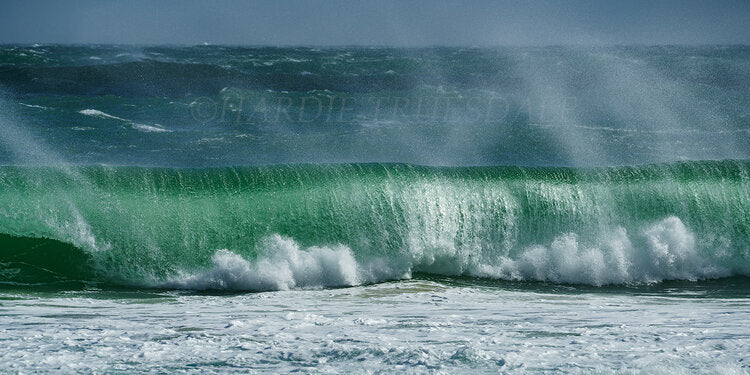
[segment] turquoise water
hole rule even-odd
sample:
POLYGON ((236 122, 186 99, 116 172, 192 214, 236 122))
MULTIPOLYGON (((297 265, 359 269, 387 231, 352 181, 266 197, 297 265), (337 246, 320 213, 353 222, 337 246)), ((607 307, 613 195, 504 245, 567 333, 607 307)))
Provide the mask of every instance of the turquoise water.
POLYGON ((0 372, 150 373, 154 372, 471 373, 747 373, 750 255, 750 130, 750 49, 742 46, 665 47, 423 48, 292 48, 0 45, 0 341, 0 372))
POLYGON ((418 167, 401 164, 303 165, 291 166, 191 169, 116 167, 7 167, 0 169, 1 224, 7 282, 35 282, 67 280, 105 281, 123 285, 166 286, 194 289, 235 289, 257 291, 307 287, 355 285, 407 278, 414 272, 521 280, 582 283, 595 285, 656 282, 670 279, 691 280, 750 274, 750 176, 747 162, 725 161, 591 169, 499 167, 418 167), (279 273, 263 271, 263 267, 280 267, 279 273))

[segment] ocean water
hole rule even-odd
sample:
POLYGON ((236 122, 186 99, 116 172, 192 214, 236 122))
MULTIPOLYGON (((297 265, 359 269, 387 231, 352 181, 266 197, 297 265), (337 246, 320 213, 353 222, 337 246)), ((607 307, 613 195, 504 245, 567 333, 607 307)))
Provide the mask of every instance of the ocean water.
POLYGON ((750 48, 739 46, 456 48, 317 48, 0 45, 0 372, 151 373, 299 372, 310 373, 748 373, 750 339, 750 101, 750 48))

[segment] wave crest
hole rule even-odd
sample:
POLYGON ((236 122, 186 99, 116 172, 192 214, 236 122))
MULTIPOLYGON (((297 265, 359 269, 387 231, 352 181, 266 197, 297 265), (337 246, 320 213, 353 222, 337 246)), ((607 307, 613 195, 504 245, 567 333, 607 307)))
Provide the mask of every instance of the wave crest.
POLYGON ((750 274, 750 243, 748 237, 747 162, 725 161, 588 170, 504 167, 460 168, 434 168, 399 165, 292 166, 178 170, 154 168, 90 167, 69 169, 0 167, 0 198, 5 204, 0 211, 0 233, 26 238, 43 237, 67 243, 88 253, 97 276, 119 284, 200 289, 275 290, 298 288, 344 286, 410 277, 412 272, 599 285, 697 279, 750 274))

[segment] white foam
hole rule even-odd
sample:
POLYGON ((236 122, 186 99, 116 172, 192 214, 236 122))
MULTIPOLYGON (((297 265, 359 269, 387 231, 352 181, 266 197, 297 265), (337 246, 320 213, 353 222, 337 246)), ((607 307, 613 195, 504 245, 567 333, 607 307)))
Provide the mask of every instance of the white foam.
POLYGON ((410 278, 413 271, 450 275, 463 275, 510 280, 520 280, 597 285, 659 282, 666 280, 693 280, 731 276, 731 270, 720 266, 716 259, 706 259, 697 252, 695 237, 678 217, 668 217, 645 228, 639 232, 630 234, 623 228, 617 228, 591 243, 582 240, 578 234, 567 233, 557 236, 549 245, 539 244, 528 247, 514 256, 494 256, 451 248, 451 242, 431 243, 427 248, 417 243, 410 243, 409 250, 387 257, 364 257, 357 262, 350 247, 342 245, 302 247, 292 239, 278 235, 273 235, 263 240, 257 248, 259 256, 252 261, 226 249, 215 251, 210 269, 196 272, 184 272, 166 282, 158 282, 158 286, 191 289, 228 289, 262 291, 307 288, 351 286, 367 283, 410 278))
POLYGON ((640 233, 629 235, 624 228, 619 227, 593 245, 588 245, 581 242, 578 235, 571 233, 560 235, 548 246, 539 245, 528 248, 516 260, 504 256, 498 264, 475 264, 468 272, 475 276, 490 277, 506 279, 546 281, 595 285, 657 282, 667 280, 692 280, 730 276, 730 270, 708 261, 697 253, 694 236, 678 217, 668 217, 648 227, 640 233), (638 240, 639 246, 633 245, 632 240, 638 240))
POLYGON ((169 281, 163 286, 193 289, 229 289, 263 291, 272 290, 286 290, 294 288, 303 288, 349 286, 358 285, 361 281, 358 275, 358 266, 349 248, 342 246, 301 248, 294 240, 277 235, 272 235, 261 243, 259 258, 252 262, 228 250, 219 250, 212 257, 213 266, 209 270, 195 274, 182 276, 169 281))
POLYGON ((310 372, 327 373, 380 373, 385 366, 404 373, 526 373, 537 372, 585 374, 593 373, 658 374, 746 374, 750 304, 748 298, 728 298, 706 289, 698 299, 679 293, 580 293, 548 288, 495 288, 451 283, 407 281, 339 290, 312 290, 257 294, 209 295, 88 288, 82 291, 23 294, 11 289, 4 293, 3 308, 12 312, 0 319, 3 344, 0 348, 0 373, 64 372, 69 373, 104 373, 114 368, 127 373, 160 373, 166 368, 183 373, 229 369, 240 372, 262 371, 272 373, 310 372))

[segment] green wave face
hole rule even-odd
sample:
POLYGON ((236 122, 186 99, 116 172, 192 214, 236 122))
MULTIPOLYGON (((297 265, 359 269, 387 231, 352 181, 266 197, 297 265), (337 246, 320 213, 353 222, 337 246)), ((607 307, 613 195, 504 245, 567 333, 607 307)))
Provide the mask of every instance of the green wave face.
POLYGON ((177 169, 114 167, 0 167, 0 282, 30 284, 66 280, 103 280, 129 285, 190 288, 226 288, 260 290, 347 285, 407 277, 413 272, 576 283, 611 284, 750 275, 750 162, 722 161, 598 169, 492 167, 460 168, 432 168, 397 164, 311 165, 241 168, 177 169))

